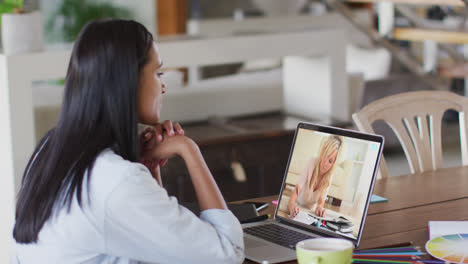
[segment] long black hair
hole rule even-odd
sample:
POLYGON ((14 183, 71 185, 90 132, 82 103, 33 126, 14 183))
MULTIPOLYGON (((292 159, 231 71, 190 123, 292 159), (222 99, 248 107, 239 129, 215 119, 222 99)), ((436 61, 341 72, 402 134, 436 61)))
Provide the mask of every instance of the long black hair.
POLYGON ((110 148, 124 159, 135 162, 139 160, 139 148, 137 130, 138 117, 137 110, 137 91, 140 72, 149 59, 149 51, 153 42, 153 37, 144 26, 134 21, 118 20, 101 20, 88 23, 80 33, 74 45, 66 76, 64 99, 57 125, 47 133, 37 146, 25 169, 16 207, 16 223, 12 234, 18 243, 37 243, 39 231, 56 209, 67 206, 69 211, 74 195, 76 195, 80 206, 82 206, 82 191, 84 178, 89 176, 97 155, 105 149, 110 148))

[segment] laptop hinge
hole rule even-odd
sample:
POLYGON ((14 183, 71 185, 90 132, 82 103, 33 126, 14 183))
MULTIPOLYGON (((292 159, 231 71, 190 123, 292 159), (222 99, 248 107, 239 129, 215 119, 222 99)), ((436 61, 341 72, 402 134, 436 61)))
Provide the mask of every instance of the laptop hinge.
POLYGON ((275 220, 282 224, 295 228, 317 235, 323 237, 331 237, 342 238, 341 236, 318 231, 311 229, 309 229, 300 225, 295 224, 284 220, 280 218, 276 218, 275 220))

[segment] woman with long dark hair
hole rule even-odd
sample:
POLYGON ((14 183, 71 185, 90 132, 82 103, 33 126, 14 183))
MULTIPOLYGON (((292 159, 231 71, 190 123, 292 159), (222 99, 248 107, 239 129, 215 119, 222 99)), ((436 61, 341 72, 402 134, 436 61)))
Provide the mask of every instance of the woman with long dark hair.
POLYGON ((14 263, 137 263, 141 262, 160 263, 238 263, 243 261, 243 242, 241 225, 227 208, 224 200, 196 144, 184 134, 179 124, 166 121, 161 124, 159 118, 162 96, 166 88, 161 78, 162 61, 151 34, 140 24, 134 21, 114 20, 103 20, 89 23, 81 32, 74 45, 66 77, 63 105, 57 125, 45 135, 37 146, 25 170, 16 208, 16 220, 13 235, 16 242, 14 246, 14 263), (188 169, 202 211, 200 218, 178 204, 176 199, 169 196, 162 186, 159 168, 168 159, 176 155, 182 157, 188 169), (154 127, 142 135, 138 135, 138 122, 154 127))

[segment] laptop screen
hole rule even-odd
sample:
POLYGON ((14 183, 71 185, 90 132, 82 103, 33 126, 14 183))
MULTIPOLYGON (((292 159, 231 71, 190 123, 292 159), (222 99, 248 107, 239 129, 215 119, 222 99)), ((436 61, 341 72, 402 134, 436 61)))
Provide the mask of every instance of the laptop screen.
POLYGON ((383 141, 382 137, 345 130, 300 123, 290 155, 276 216, 329 232, 357 241, 360 236, 364 218, 367 211, 368 202, 380 156, 383 141))

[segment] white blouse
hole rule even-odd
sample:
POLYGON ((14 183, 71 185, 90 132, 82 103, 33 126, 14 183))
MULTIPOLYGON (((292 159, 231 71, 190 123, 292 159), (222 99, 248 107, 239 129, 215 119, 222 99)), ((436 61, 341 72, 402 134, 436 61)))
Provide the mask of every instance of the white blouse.
POLYGON ((324 193, 318 190, 314 191, 313 188, 309 188, 315 166, 317 166, 318 158, 312 157, 308 162, 301 175, 297 184, 301 187, 301 191, 298 196, 296 202, 302 207, 311 210, 315 210, 316 206, 322 195, 327 194, 331 184, 327 188, 324 193))
POLYGON ((44 225, 39 234, 38 244, 21 244, 15 243, 12 263, 28 264, 81 263, 91 264, 170 263, 242 263, 244 256, 243 232, 240 223, 229 210, 211 209, 203 211, 199 218, 186 208, 179 205, 176 198, 168 196, 166 190, 158 185, 147 168, 141 164, 129 162, 107 149, 98 156, 90 177, 89 188, 83 188, 82 209, 75 198, 68 213, 66 208, 60 209, 55 217, 51 217, 44 225))

